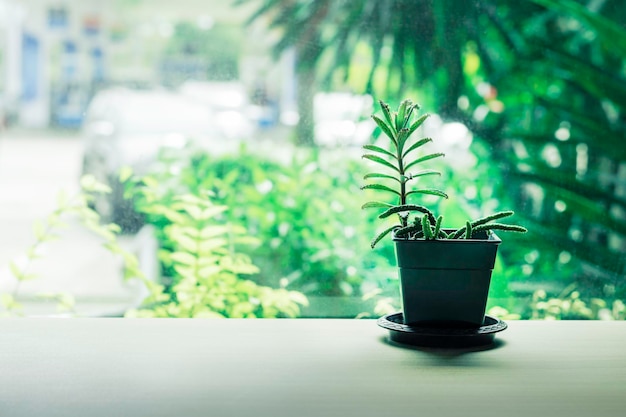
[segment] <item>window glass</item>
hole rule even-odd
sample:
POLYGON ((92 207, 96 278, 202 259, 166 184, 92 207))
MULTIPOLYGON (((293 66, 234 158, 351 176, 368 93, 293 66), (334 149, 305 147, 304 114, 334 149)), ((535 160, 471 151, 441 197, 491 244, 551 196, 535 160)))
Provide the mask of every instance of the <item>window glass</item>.
MULTIPOLYGON (((381 100, 395 109, 407 98, 422 105, 418 115, 431 114, 413 137, 431 139, 423 154, 445 153, 418 165, 440 175, 423 175, 415 186, 442 191, 412 194, 409 202, 425 206, 444 216, 444 228, 465 227, 466 221, 509 209, 516 213, 505 222, 526 226, 528 233, 497 232, 502 239, 491 282, 486 313, 510 319, 623 319, 626 315, 626 125, 625 4, 619 0, 596 2, 543 0, 521 2, 448 0, 436 2, 375 1, 147 0, 0 0, 0 313, 10 315, 185 317, 378 317, 401 309, 395 248, 389 235, 371 249, 372 238, 401 218, 379 219, 376 209, 361 209, 367 201, 389 201, 384 189, 366 186, 365 174, 380 166, 362 146, 391 146, 371 114, 384 119, 381 100)), ((393 179, 380 178, 379 184, 396 187, 393 179)))

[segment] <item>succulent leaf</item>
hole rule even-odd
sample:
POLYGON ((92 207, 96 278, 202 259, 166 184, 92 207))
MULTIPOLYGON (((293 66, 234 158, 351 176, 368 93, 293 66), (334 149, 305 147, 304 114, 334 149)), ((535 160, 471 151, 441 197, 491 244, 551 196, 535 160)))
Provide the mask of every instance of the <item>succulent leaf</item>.
POLYGON ((427 113, 418 118, 410 127, 409 130, 409 135, 413 134, 417 128, 419 128, 429 116, 431 115, 427 113))
POLYGON ((394 230, 395 237, 415 239, 422 237, 428 240, 437 239, 456 239, 464 237, 471 240, 473 234, 480 231, 497 230, 520 232, 526 232, 525 227, 496 223, 492 221, 513 215, 513 211, 503 211, 472 221, 466 222, 465 226, 453 232, 448 233, 443 230, 443 216, 436 217, 431 210, 421 205, 407 203, 407 197, 418 194, 449 198, 443 190, 431 188, 408 189, 407 182, 427 176, 442 175, 438 170, 424 169, 413 173, 409 170, 416 165, 445 155, 439 152, 414 157, 412 153, 433 140, 430 137, 411 141, 411 136, 424 122, 430 115, 425 114, 415 119, 414 112, 420 107, 408 99, 401 102, 397 112, 391 112, 389 106, 382 101, 379 102, 384 115, 384 120, 374 115, 372 117, 393 145, 390 150, 374 145, 365 145, 364 149, 372 153, 364 154, 363 158, 368 159, 394 171, 390 173, 373 172, 365 175, 364 180, 380 179, 399 182, 398 189, 379 183, 366 184, 362 189, 372 189, 387 192, 399 197, 399 203, 395 204, 379 201, 371 201, 364 204, 362 208, 376 208, 385 210, 377 217, 384 219, 394 214, 398 215, 399 223, 384 230, 371 243, 372 248, 382 239, 394 230), (413 212, 418 212, 422 215, 409 215, 413 212))
POLYGON ((428 216, 423 216, 421 219, 423 234, 424 232, 424 238, 427 240, 432 240, 433 238, 433 232, 431 228, 431 224, 427 217, 428 216))
POLYGON ((412 190, 406 193, 407 196, 413 194, 424 194, 437 196, 442 197, 447 199, 448 195, 444 192, 440 190, 434 189, 418 189, 416 190, 412 190))
POLYGON ((409 169, 413 166, 420 163, 436 158, 445 156, 445 154, 443 153, 432 153, 434 154, 429 154, 421 157, 411 162, 405 166, 405 170, 409 169))
POLYGON ((383 154, 392 158, 396 158, 396 156, 392 153, 378 146, 374 145, 364 145, 363 148, 370 151, 377 152, 383 154))
POLYGON ((402 156, 403 160, 408 154, 414 150, 419 148, 427 143, 432 142, 432 138, 424 138, 419 140, 409 147, 407 150, 403 152, 402 156))
POLYGON ((403 176, 404 183, 414 179, 418 179, 420 177, 430 175, 440 175, 442 174, 438 171, 434 170, 424 170, 413 173, 409 173, 403 176))
POLYGON ((392 188, 382 184, 368 184, 363 186, 362 185, 361 189, 371 189, 385 191, 391 192, 397 195, 400 195, 400 192, 396 190, 392 189, 392 188))
POLYGON ((431 211, 427 208, 423 206, 411 204, 406 205, 392 206, 387 210, 379 215, 380 219, 386 218, 394 214, 404 212, 410 212, 415 211, 420 212, 429 216, 434 216, 431 211))
POLYGON ((392 231, 398 227, 397 224, 386 229, 375 237, 371 242, 371 248, 373 249, 377 243, 390 233, 392 231))
POLYGON ((417 223, 419 224, 410 225, 405 227, 399 228, 395 231, 395 236, 400 237, 405 237, 411 234, 412 233, 414 233, 416 237, 419 237, 423 235, 423 232, 421 223, 417 223))
MULTIPOLYGON (((379 100, 379 103, 384 115, 386 121, 389 128, 390 126, 393 130, 394 125, 389 105, 385 103, 381 100, 379 100)), ((394 132, 395 134, 395 130, 394 128, 394 132)))
POLYGON ((443 216, 441 214, 437 219, 435 224, 435 228, 433 234, 435 238, 438 238, 440 236, 442 220, 443 220, 443 216))
POLYGON ((375 115, 371 116, 378 126, 391 140, 395 145, 396 142, 395 134, 392 130, 387 124, 375 115))
POLYGON ((393 207, 393 205, 388 203, 377 201, 372 201, 366 203, 361 206, 362 209, 373 208, 386 208, 393 207))
POLYGON ((473 232, 472 225, 470 221, 468 221, 466 222, 465 233, 465 239, 471 239, 473 232))
POLYGON ((407 107, 411 105, 411 101, 409 100, 403 100, 401 103, 395 116, 395 127, 397 132, 398 132, 402 129, 403 129, 405 122, 405 117, 407 109, 407 107))
POLYGON ((369 154, 365 154, 364 156, 363 154, 363 158, 368 159, 375 162, 390 168, 398 172, 399 172, 399 168, 394 165, 388 161, 376 155, 369 154))
POLYGON ((364 179, 379 178, 381 178, 393 180, 399 182, 400 182, 400 179, 391 175, 378 173, 369 173, 364 176, 364 179))

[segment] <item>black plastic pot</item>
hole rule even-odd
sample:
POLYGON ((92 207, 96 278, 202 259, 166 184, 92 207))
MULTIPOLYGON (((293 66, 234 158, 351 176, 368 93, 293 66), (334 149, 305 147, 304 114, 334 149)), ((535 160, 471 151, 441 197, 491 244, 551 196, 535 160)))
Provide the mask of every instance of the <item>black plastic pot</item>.
POLYGON ((475 327, 483 324, 491 276, 495 261, 498 246, 502 241, 493 233, 483 235, 473 239, 443 240, 411 240, 394 237, 401 289, 404 325, 431 324, 450 327, 475 327))

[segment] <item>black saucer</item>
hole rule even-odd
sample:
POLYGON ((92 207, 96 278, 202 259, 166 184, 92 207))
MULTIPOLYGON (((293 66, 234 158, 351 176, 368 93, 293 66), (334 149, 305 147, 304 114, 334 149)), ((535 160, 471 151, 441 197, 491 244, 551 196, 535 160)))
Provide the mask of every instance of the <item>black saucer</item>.
POLYGON ((401 312, 382 316, 377 322, 378 326, 390 330, 390 340, 397 343, 414 346, 427 347, 460 348, 476 347, 489 345, 493 343, 495 338, 495 333, 505 330, 508 326, 504 321, 490 316, 485 316, 485 320, 483 325, 479 327, 443 327, 431 325, 410 326, 403 323, 403 317, 401 312))

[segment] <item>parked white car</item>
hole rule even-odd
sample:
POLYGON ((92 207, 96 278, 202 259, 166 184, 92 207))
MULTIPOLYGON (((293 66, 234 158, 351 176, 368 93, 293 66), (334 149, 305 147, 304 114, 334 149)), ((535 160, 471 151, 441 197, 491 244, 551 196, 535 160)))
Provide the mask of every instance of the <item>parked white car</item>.
POLYGON ((107 196, 98 199, 95 203, 95 208, 105 221, 117 222, 123 229, 132 230, 137 228, 139 220, 132 207, 132 203, 123 199, 123 191, 118 179, 119 170, 123 167, 128 166, 138 173, 146 172, 155 161, 160 150, 164 148, 181 148, 191 143, 199 147, 211 149, 229 148, 236 146, 221 135, 215 125, 214 116, 210 109, 179 94, 165 91, 149 91, 122 89, 109 89, 101 92, 94 97, 88 108, 83 128, 84 151, 82 169, 82 174, 92 174, 100 181, 110 186, 113 192, 107 196))
POLYGON ((370 117, 373 111, 373 98, 368 95, 356 95, 348 93, 335 92, 331 93, 317 93, 314 98, 315 141, 317 145, 333 147, 338 146, 361 146, 368 143, 376 126, 370 117))
POLYGON ((254 133, 255 127, 251 117, 252 106, 245 86, 239 82, 187 81, 180 86, 178 90, 182 95, 191 99, 208 107, 214 115, 215 126, 224 137, 235 139, 249 139, 254 133))

